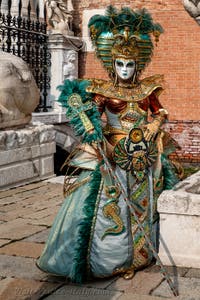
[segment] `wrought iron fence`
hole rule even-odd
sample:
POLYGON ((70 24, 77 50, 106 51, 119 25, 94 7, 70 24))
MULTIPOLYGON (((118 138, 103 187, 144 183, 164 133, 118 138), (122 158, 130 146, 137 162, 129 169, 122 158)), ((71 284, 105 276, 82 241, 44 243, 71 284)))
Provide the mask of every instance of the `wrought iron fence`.
POLYGON ((2 0, 0 0, 0 49, 6 52, 9 52, 13 54, 22 58, 29 66, 32 72, 38 86, 40 90, 40 103, 36 110, 46 112, 51 107, 47 105, 47 99, 48 91, 50 87, 50 78, 48 74, 48 70, 50 65, 50 53, 48 49, 48 37, 46 29, 47 28, 46 17, 46 9, 44 6, 44 20, 41 21, 39 16, 40 14, 39 8, 39 4, 37 4, 35 12, 35 18, 32 17, 32 10, 30 0, 28 1, 27 12, 27 17, 22 16, 22 1, 20 0, 18 6, 18 11, 16 16, 12 15, 11 16, 12 0, 8 0, 8 4, 7 13, 1 13, 1 6, 2 0))

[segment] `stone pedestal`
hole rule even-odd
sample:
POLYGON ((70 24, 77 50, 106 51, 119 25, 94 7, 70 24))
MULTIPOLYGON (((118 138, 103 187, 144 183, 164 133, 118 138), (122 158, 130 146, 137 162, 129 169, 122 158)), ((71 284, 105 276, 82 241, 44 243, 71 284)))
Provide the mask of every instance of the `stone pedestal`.
POLYGON ((50 99, 51 104, 53 107, 54 112, 64 112, 60 105, 57 101, 60 93, 60 91, 56 88, 63 83, 64 79, 72 80, 78 78, 78 51, 80 50, 83 43, 79 38, 71 36, 67 37, 60 34, 51 34, 49 38, 49 47, 51 54, 51 67, 50 76, 51 80, 50 99))
POLYGON ((164 191, 159 198, 158 203, 158 210, 160 214, 160 244, 159 255, 162 261, 166 265, 173 265, 187 267, 200 268, 200 171, 186 179, 175 186, 174 190, 164 191))
POLYGON ((54 176, 54 154, 56 150, 55 143, 55 132, 52 125, 47 125, 42 124, 38 125, 28 125, 22 129, 5 130, 0 132, 0 190, 37 181, 54 176))
POLYGON ((52 107, 52 111, 47 112, 43 113, 32 113, 32 120, 37 122, 38 121, 47 124, 58 124, 62 123, 67 122, 65 114, 65 109, 57 102, 60 92, 57 88, 60 85, 62 85, 65 79, 73 80, 78 78, 78 52, 82 49, 83 43, 80 38, 72 36, 65 36, 61 34, 50 34, 49 39, 49 47, 51 56, 50 79, 51 77, 49 96, 48 102, 52 107))

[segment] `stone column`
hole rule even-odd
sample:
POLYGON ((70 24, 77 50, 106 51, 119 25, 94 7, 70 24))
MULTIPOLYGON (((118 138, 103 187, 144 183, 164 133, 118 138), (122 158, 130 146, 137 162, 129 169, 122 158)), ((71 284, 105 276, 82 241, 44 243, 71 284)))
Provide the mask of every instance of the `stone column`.
POLYGON ((33 122, 41 122, 47 124, 58 124, 67 122, 64 108, 57 101, 61 92, 56 88, 63 83, 65 79, 72 80, 78 78, 78 53, 83 47, 84 43, 80 38, 72 36, 65 36, 60 33, 49 34, 49 48, 51 55, 50 78, 50 90, 48 96, 48 104, 52 106, 52 110, 48 112, 42 113, 33 113, 32 118, 33 122))
POLYGON ((54 112, 63 112, 63 109, 57 101, 60 93, 57 89, 57 86, 63 83, 64 79, 68 79, 72 80, 78 77, 78 52, 82 46, 83 42, 79 39, 81 38, 71 36, 67 37, 60 34, 52 34, 49 38, 49 47, 51 54, 51 70, 50 79, 51 77, 50 101, 53 108, 54 112))
POLYGON ((8 11, 8 0, 2 0, 1 7, 1 12, 3 13, 7 13, 8 11))

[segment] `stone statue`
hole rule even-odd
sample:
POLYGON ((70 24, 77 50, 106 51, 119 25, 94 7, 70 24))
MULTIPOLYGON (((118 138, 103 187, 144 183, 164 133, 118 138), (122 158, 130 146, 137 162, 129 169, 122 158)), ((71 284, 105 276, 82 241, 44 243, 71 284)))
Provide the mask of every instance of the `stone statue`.
POLYGON ((52 33, 60 33, 64 35, 73 35, 72 28, 72 19, 73 21, 72 13, 74 9, 73 10, 72 0, 45 0, 45 2, 47 9, 48 21, 49 25, 52 27, 52 33))
POLYGON ((196 20, 199 25, 200 25, 200 0, 182 0, 184 6, 188 13, 196 20))
POLYGON ((63 75, 64 79, 74 80, 75 79, 78 77, 77 71, 78 69, 78 62, 77 55, 76 51, 72 50, 68 50, 65 56, 65 61, 63 67, 63 75))
POLYGON ((39 103, 40 93, 32 74, 27 64, 20 58, 9 53, 1 52, 0 55, 0 128, 7 128, 20 125, 29 123, 31 119, 31 114, 39 103))

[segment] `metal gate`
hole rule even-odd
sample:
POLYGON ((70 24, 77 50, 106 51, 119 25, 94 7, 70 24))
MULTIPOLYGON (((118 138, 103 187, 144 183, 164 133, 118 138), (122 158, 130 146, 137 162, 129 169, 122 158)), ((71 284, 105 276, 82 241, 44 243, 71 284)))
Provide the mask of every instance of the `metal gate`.
POLYGON ((29 66, 32 72, 37 84, 40 91, 40 103, 36 110, 45 112, 48 111, 47 99, 48 91, 50 87, 50 78, 48 74, 48 70, 50 65, 50 53, 48 49, 48 41, 46 17, 46 9, 44 6, 44 18, 41 22, 40 17, 39 4, 37 4, 34 17, 33 16, 30 0, 28 1, 27 12, 26 17, 22 16, 22 2, 23 1, 19 0, 18 9, 17 15, 11 15, 12 4, 12 0, 8 0, 8 6, 6 14, 1 12, 1 6, 2 0, 0 0, 0 48, 2 51, 9 52, 13 54, 22 58, 29 66))

